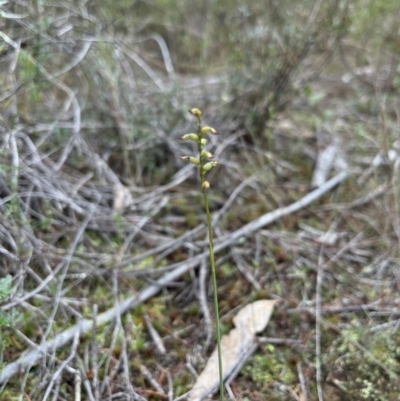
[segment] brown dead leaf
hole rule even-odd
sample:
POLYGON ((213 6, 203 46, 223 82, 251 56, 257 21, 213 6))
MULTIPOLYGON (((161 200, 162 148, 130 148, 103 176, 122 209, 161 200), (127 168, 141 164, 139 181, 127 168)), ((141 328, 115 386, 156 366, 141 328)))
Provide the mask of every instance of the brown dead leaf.
MULTIPOLYGON (((260 332, 265 329, 270 319, 276 300, 259 300, 242 308, 234 318, 233 320, 235 328, 231 330, 229 334, 222 337, 221 343, 223 374, 224 380, 228 377, 238 364, 242 362, 247 350, 254 344, 256 333, 260 332)), ((187 399, 190 401, 199 401, 216 391, 219 385, 218 358, 217 349, 215 349, 209 359, 205 368, 198 378, 194 386, 187 399)))

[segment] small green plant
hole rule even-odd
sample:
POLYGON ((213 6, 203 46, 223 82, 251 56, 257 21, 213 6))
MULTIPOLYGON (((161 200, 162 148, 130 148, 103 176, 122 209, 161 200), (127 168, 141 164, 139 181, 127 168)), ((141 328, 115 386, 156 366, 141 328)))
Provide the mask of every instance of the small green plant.
POLYGON ((181 159, 189 162, 198 167, 204 202, 207 219, 210 263, 213 287, 214 309, 216 325, 217 348, 218 352, 219 376, 220 400, 224 401, 223 374, 222 366, 221 343, 221 332, 219 318, 219 313, 216 276, 214 255, 213 246, 213 234, 207 192, 211 184, 205 178, 207 172, 216 166, 219 163, 215 161, 205 161, 213 158, 212 154, 204 149, 204 146, 208 143, 208 139, 203 136, 210 134, 214 135, 219 133, 218 131, 211 127, 202 125, 201 112, 198 108, 194 108, 188 111, 197 118, 197 133, 189 133, 181 137, 182 140, 189 140, 196 143, 198 153, 197 157, 191 156, 182 156, 181 159))
MULTIPOLYGON (((7 299, 11 292, 12 278, 11 274, 6 276, 6 277, 0 279, 0 303, 7 299)), ((10 321, 9 317, 6 313, 1 310, 0 311, 0 331, 2 327, 8 327, 10 323, 10 321)))
MULTIPOLYGON (((3 363, 3 350, 5 343, 3 336, 3 328, 9 327, 11 322, 12 316, 6 313, 0 309, 0 370, 3 363)), ((5 277, 0 279, 0 304, 7 299, 11 292, 12 278, 11 274, 5 277)))

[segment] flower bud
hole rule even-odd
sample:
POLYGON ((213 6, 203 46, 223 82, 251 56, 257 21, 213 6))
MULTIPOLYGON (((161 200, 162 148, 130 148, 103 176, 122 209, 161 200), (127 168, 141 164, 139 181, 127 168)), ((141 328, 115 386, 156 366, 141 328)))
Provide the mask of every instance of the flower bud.
POLYGON ((209 140, 205 138, 202 138, 201 141, 201 145, 204 146, 209 142, 209 140))
POLYGON ((210 183, 208 181, 204 181, 202 184, 202 188, 204 189, 208 189, 210 187, 210 183))
POLYGON ((210 170, 218 164, 218 162, 214 161, 213 162, 209 162, 207 163, 203 166, 203 170, 206 172, 210 170))
POLYGON ((180 158, 185 161, 188 161, 193 164, 199 166, 200 164, 199 160, 196 158, 192 156, 181 156, 180 158))
POLYGON ((219 132, 213 128, 208 126, 206 126, 202 128, 201 131, 202 134, 207 134, 209 133, 214 135, 219 134, 219 132))
POLYGON ((189 109, 189 113, 190 113, 195 116, 199 118, 199 116, 200 118, 202 113, 198 108, 194 108, 190 110, 189 109))
POLYGON ((210 159, 214 157, 213 156, 212 153, 211 153, 207 151, 202 151, 201 154, 201 158, 206 158, 210 159))
POLYGON ((198 135, 194 133, 189 133, 184 135, 180 138, 183 140, 191 140, 197 142, 198 140, 198 135))

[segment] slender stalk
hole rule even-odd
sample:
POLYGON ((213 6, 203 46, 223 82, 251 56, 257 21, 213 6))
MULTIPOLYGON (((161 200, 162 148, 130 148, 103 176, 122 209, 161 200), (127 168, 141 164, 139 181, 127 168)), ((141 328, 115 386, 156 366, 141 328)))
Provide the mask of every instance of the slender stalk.
POLYGON ((224 399, 223 374, 222 362, 221 339, 221 334, 219 317, 218 304, 217 284, 215 266, 213 246, 212 228, 207 195, 205 189, 203 189, 203 193, 206 211, 209 237, 209 251, 211 271, 213 288, 213 293, 214 307, 216 326, 217 347, 218 353, 219 378, 220 384, 220 400, 223 401, 224 399))
POLYGON ((219 132, 212 127, 202 126, 201 117, 201 111, 195 108, 188 111, 197 118, 197 134, 193 133, 186 134, 181 137, 182 140, 188 140, 196 142, 198 153, 198 158, 191 156, 181 156, 181 159, 189 162, 195 165, 199 168, 199 173, 203 195, 205 211, 206 211, 208 231, 209 249, 209 254, 213 287, 213 294, 214 308, 216 327, 217 347, 218 355, 219 377, 220 401, 224 401, 223 372, 222 363, 221 340, 220 326, 218 304, 216 273, 214 256, 213 241, 213 235, 211 219, 207 194, 207 189, 211 186, 205 177, 207 172, 216 166, 217 162, 213 161, 205 163, 203 159, 212 159, 213 155, 207 151, 203 151, 203 147, 209 141, 202 136, 210 134, 215 136, 219 132))
POLYGON ((206 211, 209 242, 209 253, 213 290, 213 298, 216 327, 217 346, 218 356, 220 399, 222 401, 224 400, 223 373, 222 362, 221 339, 221 333, 220 326, 218 302, 217 285, 215 263, 213 245, 213 233, 207 193, 207 189, 205 183, 204 159, 201 157, 202 147, 201 139, 202 137, 201 129, 202 131, 201 118, 198 116, 198 134, 199 138, 198 145, 200 167, 199 171, 204 201, 204 206, 206 211))

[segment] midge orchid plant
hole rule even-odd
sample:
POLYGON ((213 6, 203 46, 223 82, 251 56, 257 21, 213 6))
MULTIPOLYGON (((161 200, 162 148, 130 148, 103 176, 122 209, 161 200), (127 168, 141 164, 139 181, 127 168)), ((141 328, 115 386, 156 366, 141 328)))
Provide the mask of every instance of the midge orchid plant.
POLYGON ((216 274, 213 245, 213 234, 207 194, 207 190, 210 186, 210 184, 205 177, 207 172, 213 168, 219 163, 216 161, 206 161, 213 158, 212 154, 204 149, 204 146, 208 143, 208 139, 203 136, 210 134, 214 135, 219 133, 218 131, 211 127, 202 125, 201 112, 198 108, 194 108, 188 111, 197 118, 197 133, 189 133, 181 137, 182 140, 189 140, 197 143, 198 157, 190 156, 182 156, 181 159, 189 162, 198 167, 200 179, 204 200, 204 205, 206 213, 208 230, 209 252, 213 288, 214 308, 216 327, 217 346, 218 354, 219 378, 220 400, 224 401, 223 374, 222 365, 221 344, 221 340, 218 303, 216 274))

